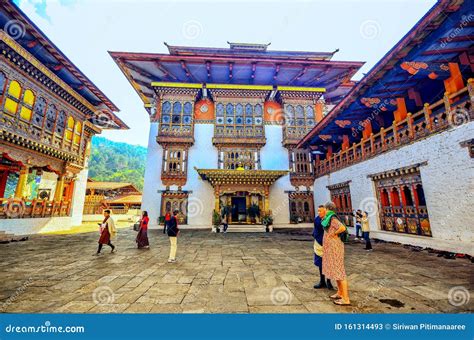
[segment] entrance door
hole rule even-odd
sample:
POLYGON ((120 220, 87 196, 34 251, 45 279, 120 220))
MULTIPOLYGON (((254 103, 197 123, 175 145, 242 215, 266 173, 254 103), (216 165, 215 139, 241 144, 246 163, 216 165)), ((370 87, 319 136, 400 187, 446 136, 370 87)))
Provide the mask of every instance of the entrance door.
POLYGON ((245 197, 232 197, 231 199, 232 213, 232 222, 239 223, 245 223, 246 221, 246 217, 247 213, 246 208, 246 201, 245 197))

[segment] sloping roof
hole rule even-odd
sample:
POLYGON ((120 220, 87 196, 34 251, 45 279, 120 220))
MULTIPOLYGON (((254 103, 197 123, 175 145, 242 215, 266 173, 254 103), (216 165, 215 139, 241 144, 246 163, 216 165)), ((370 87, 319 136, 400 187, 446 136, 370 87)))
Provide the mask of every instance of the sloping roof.
POLYGON ((139 191, 132 183, 116 182, 105 182, 93 181, 89 182, 88 180, 86 188, 88 189, 101 190, 114 190, 123 188, 127 187, 131 187, 137 191, 138 193, 139 191))
POLYGON ((142 200, 142 195, 126 195, 122 196, 105 200, 102 202, 109 203, 116 203, 116 204, 120 203, 137 204, 141 204, 142 200))
MULTIPOLYGON (((16 42, 43 64, 49 71, 58 77, 93 106, 99 108, 107 108, 111 111, 108 115, 114 123, 114 128, 124 129, 128 128, 124 122, 112 112, 118 112, 119 110, 115 104, 72 62, 68 58, 28 17, 18 6, 11 1, 2 1, 0 5, 0 27, 4 29, 6 33, 14 38, 16 42)), ((105 129, 112 126, 100 126, 105 129)))
MULTIPOLYGON (((439 0, 415 25, 352 89, 341 102, 334 107, 299 143, 297 147, 305 147, 309 145, 325 146, 340 142, 344 133, 350 137, 350 143, 355 142, 360 138, 354 131, 358 126, 378 109, 382 112, 376 115, 380 118, 372 121, 378 129, 384 124, 391 124, 393 117, 392 112, 397 108, 394 102, 397 97, 411 98, 408 92, 410 89, 419 91, 422 98, 442 97, 445 90, 442 80, 450 76, 447 70, 447 62, 459 62, 460 55, 464 53, 468 59, 472 49, 474 38, 474 28, 472 24, 472 2, 461 0, 439 0), (408 72, 405 66, 416 63, 422 65, 423 69, 408 72), (369 104, 374 101, 381 103, 377 106, 369 104)), ((415 112, 421 110, 414 100, 407 100, 407 112, 415 112)), ((465 73, 473 72, 469 65, 460 65, 465 69, 465 73)))
POLYGON ((351 61, 336 61, 330 60, 335 52, 268 51, 260 45, 252 44, 231 44, 231 48, 181 47, 168 45, 169 54, 151 53, 109 52, 112 57, 140 97, 146 106, 152 103, 154 92, 151 84, 158 82, 216 84, 289 86, 326 88, 325 98, 329 101, 336 102, 352 88, 350 80, 364 63, 351 61))

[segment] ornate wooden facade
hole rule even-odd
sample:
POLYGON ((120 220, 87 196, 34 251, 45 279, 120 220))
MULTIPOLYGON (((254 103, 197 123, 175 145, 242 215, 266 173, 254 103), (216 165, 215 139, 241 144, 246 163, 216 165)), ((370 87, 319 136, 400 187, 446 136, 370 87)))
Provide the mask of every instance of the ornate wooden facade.
POLYGON ((69 216, 74 194, 75 177, 87 166, 87 161, 90 151, 90 141, 93 135, 100 133, 102 128, 127 128, 112 112, 119 110, 45 37, 13 3, 6 2, 0 5, 1 17, 7 23, 0 23, 0 27, 9 27, 8 22, 13 22, 17 24, 18 31, 0 30, 0 196, 3 207, 2 217, 16 218, 27 217, 69 216), (39 179, 43 173, 54 173, 57 179, 53 186, 38 193, 27 193, 27 188, 32 177, 39 179), (44 62, 46 54, 50 55, 49 63, 44 62))
POLYGON ((389 172, 373 175, 372 178, 375 183, 379 205, 381 224, 383 230, 426 236, 431 236, 430 224, 422 182, 419 168, 421 165, 394 170, 389 172))
MULTIPOLYGON (((290 172, 289 189, 293 192, 303 188, 310 192, 314 177, 313 155, 308 148, 296 148, 297 142, 324 116, 324 98, 335 103, 354 85, 348 80, 362 64, 358 62, 340 62, 331 60, 334 53, 267 51, 267 45, 231 43, 229 49, 179 47, 167 45, 170 54, 111 52, 113 58, 143 100, 152 122, 159 122, 157 141, 163 148, 161 182, 170 193, 177 187, 178 192, 189 185, 190 171, 187 165, 196 161, 189 157, 191 145, 195 150, 195 132, 200 124, 212 125, 212 152, 206 143, 206 150, 198 150, 204 158, 209 152, 217 153, 215 170, 236 180, 224 186, 214 183, 216 209, 222 206, 235 207, 231 222, 248 222, 249 218, 244 211, 257 206, 262 213, 269 212, 269 187, 259 182, 267 177, 262 161, 263 150, 271 155, 273 147, 280 158, 281 146, 288 150, 289 170, 284 159, 278 161, 286 166, 271 168, 290 172), (277 138, 282 144, 269 146, 267 132, 271 130, 273 138, 277 138), (274 134, 272 125, 277 125, 281 132, 280 137, 274 134), (239 173, 238 180, 234 178, 234 173, 239 173), (330 83, 331 87, 327 90, 325 85, 330 83)), ((314 214, 314 207, 305 210, 304 208, 294 213, 303 213, 302 220, 310 220, 306 215, 314 214)), ((206 125, 199 131, 206 131, 206 139, 210 131, 206 125)), ((291 198, 288 190, 288 205, 291 198)), ((196 193, 195 186, 191 190, 196 193)), ((162 196, 162 201, 168 199, 162 196)))

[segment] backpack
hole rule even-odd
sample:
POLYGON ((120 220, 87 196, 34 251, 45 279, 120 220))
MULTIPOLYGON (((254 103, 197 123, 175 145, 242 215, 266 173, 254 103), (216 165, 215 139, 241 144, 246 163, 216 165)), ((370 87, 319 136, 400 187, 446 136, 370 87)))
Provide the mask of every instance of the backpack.
POLYGON ((344 243, 348 243, 350 238, 350 234, 349 234, 347 226, 345 225, 337 215, 334 215, 333 218, 337 218, 341 224, 345 227, 345 231, 339 234, 339 236, 342 242, 344 243))

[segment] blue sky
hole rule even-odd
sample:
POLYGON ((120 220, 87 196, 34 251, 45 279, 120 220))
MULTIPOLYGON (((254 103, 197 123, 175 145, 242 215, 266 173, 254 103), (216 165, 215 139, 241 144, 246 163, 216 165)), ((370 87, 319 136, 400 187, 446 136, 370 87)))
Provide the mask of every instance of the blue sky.
POLYGON ((121 110, 118 115, 132 128, 127 131, 107 131, 102 134, 109 139, 147 146, 148 136, 148 116, 140 99, 106 51, 156 52, 167 53, 164 41, 173 45, 227 47, 226 41, 260 43, 271 43, 270 50, 331 51, 340 48, 333 60, 366 61, 365 65, 354 79, 360 79, 419 19, 434 4, 434 0, 376 0, 277 1, 263 0, 221 1, 101 0, 16 0, 20 7, 49 37, 121 110))

